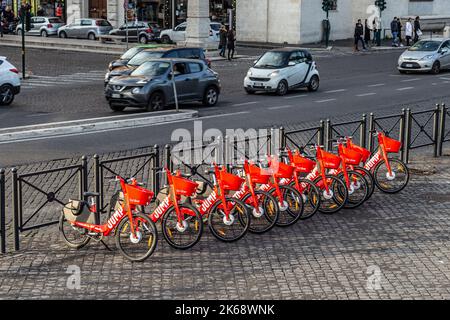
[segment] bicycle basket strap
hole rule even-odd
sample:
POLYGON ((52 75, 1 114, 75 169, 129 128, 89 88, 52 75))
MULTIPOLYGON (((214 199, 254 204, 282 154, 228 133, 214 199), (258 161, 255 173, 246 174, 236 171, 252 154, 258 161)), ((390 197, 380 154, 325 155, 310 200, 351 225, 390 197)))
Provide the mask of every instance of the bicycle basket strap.
POLYGON ((83 210, 85 204, 87 204, 84 201, 80 200, 73 200, 69 199, 69 201, 64 207, 64 211, 70 211, 71 214, 75 216, 76 216, 80 215, 83 210))

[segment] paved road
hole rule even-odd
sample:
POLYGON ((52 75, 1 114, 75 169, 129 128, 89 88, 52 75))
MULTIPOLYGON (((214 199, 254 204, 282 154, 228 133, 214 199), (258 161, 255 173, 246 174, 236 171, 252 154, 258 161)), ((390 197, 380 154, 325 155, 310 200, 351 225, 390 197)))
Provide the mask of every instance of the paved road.
MULTIPOLYGON (((188 105, 183 107, 199 109, 204 128, 255 128, 315 121, 329 117, 356 115, 369 112, 386 113, 398 112, 404 106, 430 107, 441 101, 448 102, 450 78, 449 72, 437 76, 429 75, 401 75, 396 72, 395 65, 399 51, 353 54, 347 52, 329 53, 317 53, 317 59, 322 81, 320 92, 310 93, 304 90, 297 90, 284 97, 263 94, 247 95, 242 90, 242 80, 256 55, 261 52, 247 49, 248 59, 214 62, 214 69, 220 73, 224 89, 220 102, 216 107, 207 109, 197 105, 188 105)), ((0 110, 1 127, 24 124, 59 121, 77 118, 112 115, 103 97, 102 74, 110 56, 85 53, 72 53, 49 50, 30 50, 30 68, 35 77, 24 82, 24 90, 13 106, 0 110)), ((192 130, 193 121, 185 121, 129 130, 100 133, 84 135, 60 137, 52 139, 1 145, 3 165, 15 164, 88 154, 135 148, 141 146, 168 143, 173 130, 182 127, 192 130)), ((12 57, 12 61, 18 65, 17 49, 7 48, 3 54, 12 57)), ((131 110, 125 113, 135 113, 141 111, 131 110)))

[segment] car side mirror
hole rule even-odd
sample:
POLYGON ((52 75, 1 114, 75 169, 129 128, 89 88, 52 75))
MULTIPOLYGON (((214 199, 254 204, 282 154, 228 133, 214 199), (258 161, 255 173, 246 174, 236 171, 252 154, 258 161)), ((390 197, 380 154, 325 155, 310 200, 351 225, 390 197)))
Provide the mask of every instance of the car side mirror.
POLYGON ((288 66, 296 66, 296 63, 293 61, 289 61, 288 66))
POLYGON ((253 63, 254 64, 256 64, 258 60, 254 60, 253 63))
POLYGON ((441 54, 445 54, 449 52, 449 49, 447 48, 442 48, 440 51, 441 54))

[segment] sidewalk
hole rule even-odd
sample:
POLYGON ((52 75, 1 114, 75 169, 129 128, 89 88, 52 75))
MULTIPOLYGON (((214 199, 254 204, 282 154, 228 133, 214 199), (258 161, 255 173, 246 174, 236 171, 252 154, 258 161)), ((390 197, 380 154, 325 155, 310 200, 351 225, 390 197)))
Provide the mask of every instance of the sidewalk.
MULTIPOLYGON (((359 209, 347 210, 331 216, 318 214, 310 220, 286 229, 277 228, 264 235, 248 235, 237 243, 227 244, 216 241, 206 228, 202 240, 192 250, 178 251, 170 248, 160 236, 156 252, 143 264, 131 264, 116 252, 107 252, 101 244, 92 243, 86 248, 79 251, 69 250, 59 238, 56 225, 31 232, 22 237, 24 250, 0 256, 0 299, 206 299, 425 299, 450 299, 450 293, 450 168, 450 149, 447 145, 444 157, 436 159, 421 153, 414 153, 412 157, 410 185, 400 194, 388 195, 376 191, 372 199, 359 209), (81 272, 81 289, 68 289, 68 266, 78 266, 81 272)), ((108 243, 114 249, 113 239, 108 239, 108 243)))

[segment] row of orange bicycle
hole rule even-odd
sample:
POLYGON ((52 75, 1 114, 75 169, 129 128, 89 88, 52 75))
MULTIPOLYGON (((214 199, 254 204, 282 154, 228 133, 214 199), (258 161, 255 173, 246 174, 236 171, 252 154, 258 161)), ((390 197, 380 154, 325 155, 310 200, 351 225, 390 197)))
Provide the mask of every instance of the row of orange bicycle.
POLYGON ((115 236, 115 243, 120 252, 130 261, 143 261, 154 252, 158 239, 156 223, 160 221, 163 238, 175 249, 189 249, 199 242, 206 224, 216 239, 227 242, 237 241, 248 233, 262 234, 276 227, 288 227, 300 221, 312 218, 316 213, 333 214, 344 208, 357 208, 371 197, 376 187, 384 193, 398 193, 405 187, 409 180, 409 171, 404 162, 388 155, 400 152, 401 143, 380 132, 372 132, 378 139, 378 149, 373 153, 355 144, 350 137, 341 137, 333 141, 337 149, 337 155, 326 151, 322 145, 308 145, 314 156, 307 155, 304 150, 283 150, 277 155, 271 155, 257 161, 244 160, 242 164, 230 166, 213 165, 205 172, 212 177, 212 182, 199 182, 177 170, 175 174, 164 168, 157 168, 166 172, 168 185, 156 197, 154 192, 145 188, 133 178, 113 177, 122 187, 111 199, 109 217, 103 225, 94 218, 97 211, 95 199, 99 194, 87 192, 84 196, 90 201, 70 200, 64 207, 59 226, 63 239, 69 247, 79 249, 85 246, 92 240, 103 242, 105 236, 115 236))

